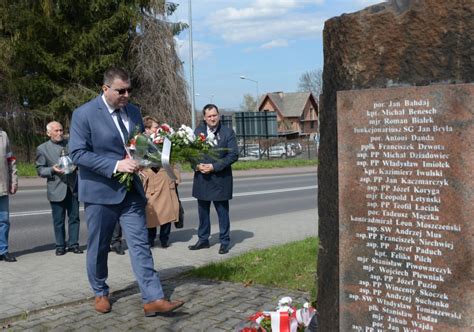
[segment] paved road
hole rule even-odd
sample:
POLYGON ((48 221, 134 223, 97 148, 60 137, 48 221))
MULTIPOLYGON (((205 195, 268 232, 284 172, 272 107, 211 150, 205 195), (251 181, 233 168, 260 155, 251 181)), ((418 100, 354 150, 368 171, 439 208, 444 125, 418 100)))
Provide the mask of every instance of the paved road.
MULTIPOLYGON (((187 245, 196 241, 195 232, 187 234, 184 240, 174 241, 169 249, 153 248, 155 264, 165 287, 165 294, 172 299, 185 299, 186 303, 182 310, 170 317, 144 318, 139 294, 137 292, 128 257, 111 254, 109 258, 109 284, 111 288, 114 305, 112 313, 105 315, 96 315, 92 305, 92 295, 85 275, 85 255, 74 255, 69 253, 65 256, 55 257, 52 251, 36 252, 22 255, 18 263, 11 264, 0 262, 2 281, 0 285, 0 326, 15 330, 26 330, 41 331, 48 330, 61 331, 80 330, 84 331, 115 330, 204 331, 233 331, 236 325, 257 310, 271 310, 282 296, 288 295, 301 299, 309 294, 256 286, 244 287, 243 285, 177 277, 181 273, 193 267, 239 255, 252 249, 269 247, 317 235, 317 211, 314 204, 313 208, 266 217, 254 218, 232 222, 231 230, 232 246, 229 255, 218 255, 218 238, 217 229, 213 229, 210 249, 191 252, 187 249, 187 245)), ((315 175, 315 169, 309 171, 315 175)))
MULTIPOLYGON (((257 217, 270 217, 278 214, 314 208, 316 203, 316 176, 312 173, 304 173, 300 174, 286 174, 259 176, 244 175, 236 177, 234 185, 235 198, 231 201, 231 221, 246 220, 257 217)), ((11 210, 10 251, 20 255, 41 251, 46 251, 54 249, 54 237, 49 203, 46 198, 44 181, 34 181, 38 186, 31 186, 20 190, 16 195, 11 197, 10 206, 11 210)), ((185 179, 179 188, 185 212, 185 227, 181 230, 190 233, 198 226, 197 207, 195 199, 191 197, 192 179, 185 179)), ((84 245, 87 240, 87 229, 83 213, 81 213, 81 221, 80 244, 84 245)), ((213 225, 217 225, 214 210, 212 219, 213 225)), ((171 235, 183 240, 181 233, 171 235)))

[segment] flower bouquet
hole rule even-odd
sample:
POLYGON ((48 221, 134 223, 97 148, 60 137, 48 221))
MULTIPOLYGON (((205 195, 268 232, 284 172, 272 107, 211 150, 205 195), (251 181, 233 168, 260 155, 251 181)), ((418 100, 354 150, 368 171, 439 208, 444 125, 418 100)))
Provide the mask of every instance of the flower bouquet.
POLYGON ((316 313, 316 310, 307 302, 302 305, 292 305, 292 301, 291 297, 284 297, 279 300, 278 306, 275 311, 268 311, 258 312, 248 318, 248 321, 244 324, 248 326, 239 326, 237 329, 238 332, 294 332, 305 331, 309 325, 313 317, 316 313))
MULTIPOLYGON (((128 157, 137 160, 142 168, 157 167, 164 167, 171 178, 174 179, 174 174, 169 164, 184 163, 195 163, 206 155, 215 157, 216 152, 211 149, 216 145, 215 137, 211 134, 206 137, 202 134, 197 137, 189 126, 183 125, 176 131, 167 124, 162 124, 158 129, 148 136, 142 133, 135 134, 130 140, 125 148, 128 157)), ((133 178, 133 173, 126 173, 120 172, 115 175, 118 179, 120 183, 124 184, 128 190, 130 190, 133 178)))

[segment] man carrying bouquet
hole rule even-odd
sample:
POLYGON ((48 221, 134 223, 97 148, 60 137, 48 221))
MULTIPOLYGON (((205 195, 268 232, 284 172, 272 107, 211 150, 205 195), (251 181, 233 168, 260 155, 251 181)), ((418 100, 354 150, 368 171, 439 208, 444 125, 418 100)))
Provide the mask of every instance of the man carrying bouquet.
POLYGON ((110 243, 115 224, 119 220, 128 245, 132 267, 141 292, 145 316, 153 316, 159 313, 169 312, 183 305, 183 301, 169 301, 165 299, 160 280, 154 268, 153 258, 150 250, 145 220, 145 211, 146 199, 141 182, 135 173, 139 168, 138 162, 127 157, 126 144, 133 129, 138 126, 143 131, 143 124, 140 112, 136 106, 128 103, 131 88, 128 73, 122 69, 113 67, 105 72, 103 81, 102 94, 75 110, 72 117, 69 148, 73 161, 79 168, 79 200, 84 202, 86 219, 88 228, 87 272, 89 281, 95 294, 95 310, 101 313, 107 313, 112 309, 108 298, 109 288, 106 282, 108 275, 107 261, 110 243), (118 172, 134 174, 131 188, 128 192, 126 188, 114 175, 118 172))
POLYGON ((197 243, 188 247, 191 250, 197 250, 205 248, 209 248, 209 239, 211 227, 210 222, 210 205, 212 200, 218 216, 220 235, 220 243, 219 254, 224 254, 228 253, 230 244, 230 234, 229 201, 232 197, 233 189, 233 181, 231 165, 238 160, 238 148, 235 134, 233 130, 227 127, 221 125, 219 115, 218 107, 213 104, 209 104, 203 107, 204 124, 195 129, 196 136, 204 134, 208 141, 214 141, 216 157, 207 156, 198 164, 194 168, 195 172, 194 177, 192 194, 198 201, 198 213, 199 217, 198 238, 197 243))

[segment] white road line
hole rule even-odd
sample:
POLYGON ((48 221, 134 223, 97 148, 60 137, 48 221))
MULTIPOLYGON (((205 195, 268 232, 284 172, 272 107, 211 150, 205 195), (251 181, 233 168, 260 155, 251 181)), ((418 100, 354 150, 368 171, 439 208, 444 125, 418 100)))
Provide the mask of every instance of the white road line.
POLYGON ((249 196, 267 194, 278 193, 287 192, 316 189, 319 186, 315 185, 310 185, 312 186, 308 186, 289 188, 277 189, 271 190, 257 191, 245 193, 236 193, 232 196, 236 197, 249 196))
MULTIPOLYGON (((300 177, 304 177, 310 175, 316 175, 316 173, 300 173, 296 174, 291 174, 273 175, 267 175, 251 176, 243 177, 233 176, 234 183, 239 182, 251 181, 262 180, 266 180, 274 178, 280 178, 284 175, 286 179, 287 178, 300 177)), ((21 194, 25 194, 42 192, 46 192, 45 186, 40 189, 25 189, 19 188, 19 189, 16 195, 21 194)), ((187 179, 182 181, 180 185, 192 185, 194 179, 190 178, 192 179, 187 179)))
POLYGON ((21 190, 21 189, 15 194, 17 195, 22 194, 35 193, 42 192, 46 192, 46 188, 42 189, 29 189, 21 190))
MULTIPOLYGON (((311 186, 297 187, 292 188, 288 188, 269 190, 257 191, 238 193, 234 193, 233 196, 236 197, 252 196, 259 195, 279 193, 315 189, 319 186, 315 185, 311 186)), ((20 212, 10 213, 10 218, 19 217, 31 216, 40 215, 51 214, 51 210, 42 210, 32 211, 20 212)), ((181 198, 182 202, 194 201, 196 199, 192 197, 185 198, 181 198)), ((85 209, 81 206, 80 211, 82 211, 85 209)))
MULTIPOLYGON (((50 209, 48 210, 42 210, 32 211, 20 212, 10 213, 10 218, 18 217, 33 216, 40 215, 51 214, 51 210, 50 209)), ((80 211, 82 211, 85 209, 82 207, 81 206, 80 211)))

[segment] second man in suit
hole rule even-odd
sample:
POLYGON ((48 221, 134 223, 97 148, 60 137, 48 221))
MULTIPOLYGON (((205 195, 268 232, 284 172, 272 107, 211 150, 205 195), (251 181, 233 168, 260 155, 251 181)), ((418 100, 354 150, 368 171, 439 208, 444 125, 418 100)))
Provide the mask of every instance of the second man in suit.
POLYGON ((199 225, 198 228, 198 239, 197 243, 188 247, 191 250, 197 250, 210 247, 209 240, 211 228, 210 219, 210 206, 212 201, 218 216, 220 233, 219 237, 220 243, 219 254, 224 254, 228 253, 230 246, 230 233, 229 200, 232 199, 233 191, 233 178, 231 165, 238 160, 238 149, 236 137, 234 131, 220 123, 219 111, 217 106, 213 104, 209 104, 203 107, 204 124, 195 129, 196 136, 202 134, 209 140, 213 140, 216 147, 217 154, 216 158, 208 157, 204 158, 195 168, 192 193, 193 197, 197 198, 198 204, 199 225))
POLYGON ((63 256, 68 251, 78 254, 83 253, 79 246, 79 231, 80 227, 79 210, 79 204, 77 195, 74 191, 77 179, 77 171, 68 172, 58 166, 58 161, 62 153, 67 152, 68 141, 64 137, 63 127, 60 122, 53 121, 47 124, 47 136, 51 139, 37 147, 36 154, 36 167, 38 175, 47 179, 47 197, 51 205, 56 247, 56 256, 63 256), (68 240, 66 243, 66 235, 65 224, 66 212, 68 217, 68 240))

